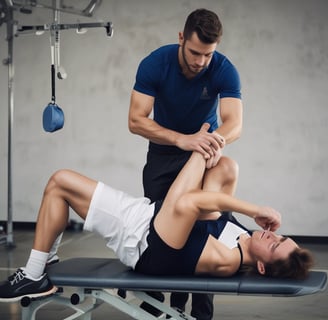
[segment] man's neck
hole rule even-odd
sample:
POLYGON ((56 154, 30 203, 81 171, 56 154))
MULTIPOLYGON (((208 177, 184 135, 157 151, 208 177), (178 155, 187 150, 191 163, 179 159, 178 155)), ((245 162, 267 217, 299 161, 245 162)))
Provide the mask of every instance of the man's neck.
POLYGON ((181 69, 182 74, 189 80, 194 78, 196 75, 196 74, 190 71, 183 57, 182 48, 180 45, 178 52, 178 59, 179 65, 181 69))

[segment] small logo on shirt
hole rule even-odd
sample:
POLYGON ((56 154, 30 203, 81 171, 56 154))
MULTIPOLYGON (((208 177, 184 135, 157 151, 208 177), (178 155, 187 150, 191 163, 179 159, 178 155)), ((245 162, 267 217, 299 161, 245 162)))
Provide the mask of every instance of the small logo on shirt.
POLYGON ((207 87, 205 86, 202 91, 201 98, 202 100, 206 100, 210 99, 210 96, 209 96, 207 87))

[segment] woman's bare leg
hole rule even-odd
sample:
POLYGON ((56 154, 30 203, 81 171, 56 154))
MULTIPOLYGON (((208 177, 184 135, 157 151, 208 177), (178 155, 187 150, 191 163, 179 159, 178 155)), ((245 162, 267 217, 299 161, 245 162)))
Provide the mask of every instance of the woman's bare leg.
POLYGON ((178 213, 176 209, 176 204, 179 198, 184 194, 194 190, 201 190, 206 162, 200 153, 193 152, 191 156, 171 186, 166 196, 162 206, 158 214, 155 219, 154 224, 156 230, 162 239, 169 245, 175 248, 179 248, 183 246, 188 237, 191 230, 198 216, 191 213, 183 214, 178 213))
POLYGON ((63 232, 67 224, 69 207, 71 207, 82 219, 86 218, 91 199, 98 182, 87 178, 69 170, 62 170, 55 173, 50 179, 45 189, 39 212, 33 248, 30 253, 26 266, 18 269, 8 280, 1 283, 0 288, 0 301, 16 301, 24 296, 45 296, 56 292, 57 288, 53 285, 44 271, 49 255, 50 249, 58 235, 63 232))
POLYGON ((38 216, 34 241, 33 249, 48 253, 53 243, 59 234, 64 231, 67 225, 70 207, 83 219, 85 219, 87 214, 90 202, 97 183, 96 181, 69 170, 59 170, 49 180, 44 192, 38 216))
POLYGON ((155 229, 164 241, 171 246, 175 248, 181 248, 185 243, 196 220, 200 218, 199 213, 191 212, 186 212, 182 213, 177 210, 176 205, 181 196, 191 191, 203 189, 206 191, 224 192, 232 195, 235 191, 237 182, 238 170, 238 164, 233 160, 226 157, 222 157, 216 166, 206 171, 206 163, 202 156, 198 153, 194 152, 171 186, 164 201, 160 211, 157 216, 154 222, 155 229))
POLYGON ((237 186, 239 169, 238 165, 233 159, 223 156, 219 159, 218 165, 206 171, 204 174, 203 184, 202 189, 205 191, 209 191, 220 192, 225 193, 230 195, 234 195, 237 186))

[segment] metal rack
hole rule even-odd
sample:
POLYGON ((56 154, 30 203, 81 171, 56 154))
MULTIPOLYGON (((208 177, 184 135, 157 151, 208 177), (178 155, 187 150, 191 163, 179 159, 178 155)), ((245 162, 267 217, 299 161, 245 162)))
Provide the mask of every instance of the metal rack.
POLYGON ((22 13, 29 14, 36 8, 42 8, 52 10, 55 16, 58 17, 59 12, 64 12, 87 17, 91 17, 96 7, 100 5, 102 1, 96 0, 91 0, 86 7, 80 10, 70 6, 66 6, 62 0, 52 0, 50 6, 42 1, 32 0, 19 1, 7 0, 0 0, 0 26, 5 23, 7 27, 6 38, 8 45, 8 54, 7 58, 3 60, 3 64, 8 67, 8 153, 7 168, 8 172, 7 177, 7 225, 6 232, 0 233, 0 244, 4 244, 9 248, 15 247, 13 232, 13 210, 12 187, 12 160, 13 152, 12 148, 14 124, 14 67, 13 58, 14 38, 21 34, 36 32, 56 32, 59 36, 59 31, 73 29, 81 30, 83 29, 104 27, 106 31, 106 35, 110 37, 113 35, 113 27, 111 22, 78 23, 68 24, 61 24, 57 18, 49 24, 39 25, 19 26, 17 21, 14 18, 14 12, 18 11, 22 13))

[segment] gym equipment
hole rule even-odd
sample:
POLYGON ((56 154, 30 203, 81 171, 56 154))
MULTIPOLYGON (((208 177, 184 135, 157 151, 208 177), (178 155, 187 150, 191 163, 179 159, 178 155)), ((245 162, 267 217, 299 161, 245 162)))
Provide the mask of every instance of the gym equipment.
POLYGON ((36 299, 25 297, 21 300, 23 320, 34 320, 37 310, 49 303, 57 303, 75 310, 75 314, 65 319, 91 319, 92 311, 102 303, 106 303, 136 319, 143 320, 159 319, 140 308, 140 302, 135 304, 135 298, 148 303, 175 319, 195 319, 186 313, 172 308, 168 305, 149 296, 143 291, 206 293, 240 295, 277 296, 297 296, 313 294, 325 290, 327 283, 327 273, 322 271, 311 271, 308 278, 304 280, 280 279, 254 275, 238 274, 231 277, 223 278, 204 276, 154 276, 146 275, 135 272, 121 263, 118 259, 104 258, 73 258, 48 266, 47 272, 53 284, 61 289, 56 294, 36 299), (65 287, 74 287, 75 291, 68 297, 63 296, 65 287))
MULTIPOLYGON (((92 17, 95 8, 100 5, 101 0, 91 0, 84 9, 79 10, 71 7, 66 7, 61 0, 59 5, 53 0, 52 6, 44 4, 37 0, 27 0, 23 1, 7 0, 0 0, 0 26, 5 23, 7 27, 6 38, 8 45, 8 57, 2 61, 8 68, 8 146, 7 177, 7 219, 6 232, 4 235, 0 234, 0 244, 4 244, 9 248, 15 248, 13 236, 13 217, 12 194, 12 148, 14 121, 14 72, 13 49, 14 38, 21 34, 34 32, 38 35, 48 31, 57 33, 57 45, 55 40, 55 44, 57 52, 57 75, 59 79, 64 79, 66 74, 60 65, 59 56, 59 31, 71 29, 81 30, 89 28, 97 28, 101 27, 105 28, 107 37, 113 36, 113 27, 111 22, 80 23, 70 24, 59 24, 59 17, 57 23, 41 25, 23 26, 19 26, 17 20, 14 19, 14 12, 19 11, 25 14, 31 14, 35 8, 40 8, 49 9, 54 11, 54 15, 60 12, 65 12, 87 17, 92 17)), ((44 113, 45 130, 52 132, 61 128, 64 123, 64 114, 51 101, 49 109, 49 103, 44 113)))

